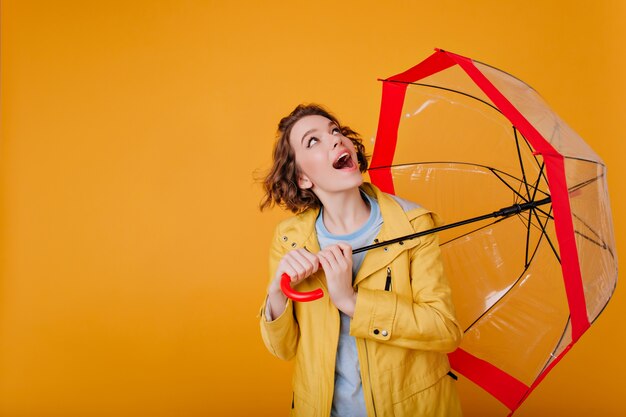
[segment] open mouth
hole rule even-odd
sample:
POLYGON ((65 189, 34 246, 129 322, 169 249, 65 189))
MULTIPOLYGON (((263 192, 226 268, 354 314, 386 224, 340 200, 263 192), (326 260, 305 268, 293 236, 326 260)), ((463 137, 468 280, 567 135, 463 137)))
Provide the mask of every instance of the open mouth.
POLYGON ((355 165, 353 160, 348 152, 346 152, 341 154, 338 158, 333 164, 333 168, 338 169, 340 169, 353 168, 355 165))

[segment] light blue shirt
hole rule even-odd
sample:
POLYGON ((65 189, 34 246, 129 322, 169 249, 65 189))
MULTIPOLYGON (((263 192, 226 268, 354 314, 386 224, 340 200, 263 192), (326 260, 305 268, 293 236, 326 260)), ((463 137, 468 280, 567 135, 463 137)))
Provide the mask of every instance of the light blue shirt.
MULTIPOLYGON (((349 334, 350 326, 350 316, 340 312, 341 321, 335 368, 335 383, 331 414, 331 417, 367 417, 366 411, 355 338, 349 334)), ((327 230, 323 222, 323 207, 316 221, 316 230, 320 246, 322 249, 330 245, 342 242, 348 243, 353 248, 357 248, 371 244, 378 234, 383 222, 378 202, 364 193, 361 194, 370 206, 370 215, 365 224, 353 233, 346 235, 334 235, 327 230)), ((352 278, 354 279, 362 263, 366 252, 353 255, 352 278)))

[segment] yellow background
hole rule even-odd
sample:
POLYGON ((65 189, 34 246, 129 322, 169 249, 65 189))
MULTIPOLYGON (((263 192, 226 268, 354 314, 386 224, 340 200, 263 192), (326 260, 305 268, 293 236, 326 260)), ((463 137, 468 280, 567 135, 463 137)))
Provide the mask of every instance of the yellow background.
MULTIPOLYGON (((265 292, 267 245, 275 222, 287 215, 277 210, 261 214, 256 208, 262 192, 252 178, 268 166, 277 120, 300 102, 322 102, 368 139, 375 134, 381 87, 376 78, 393 75, 424 59, 436 46, 483 61, 513 74, 535 87, 555 111, 590 144, 607 163, 619 257, 626 258, 623 182, 626 175, 624 156, 626 2, 514 1, 296 1, 242 2, 210 1, 2 1, 2 139, 0 143, 0 416, 286 416, 290 402, 290 364, 273 359, 262 346, 255 315, 265 292)), ((625 289, 620 285, 602 316, 520 409, 516 416, 571 415, 625 415, 626 374, 625 289)), ((507 415, 505 410, 462 380, 461 392, 467 416, 507 415)))

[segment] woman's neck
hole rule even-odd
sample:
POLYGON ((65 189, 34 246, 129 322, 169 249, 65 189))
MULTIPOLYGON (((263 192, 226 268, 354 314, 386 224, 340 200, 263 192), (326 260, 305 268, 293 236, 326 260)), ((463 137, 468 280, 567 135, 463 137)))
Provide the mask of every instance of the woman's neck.
POLYGON ((330 233, 341 235, 349 234, 359 229, 368 220, 370 213, 370 205, 364 200, 358 187, 347 191, 324 196, 322 203, 324 208, 323 213, 323 221, 326 228, 330 233))

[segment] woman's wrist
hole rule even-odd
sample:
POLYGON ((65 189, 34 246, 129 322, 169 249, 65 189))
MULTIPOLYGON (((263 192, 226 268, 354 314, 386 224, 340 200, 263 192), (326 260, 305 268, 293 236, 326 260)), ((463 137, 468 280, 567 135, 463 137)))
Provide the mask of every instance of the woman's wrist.
POLYGON ((279 276, 273 280, 268 289, 268 295, 273 296, 271 295, 283 294, 282 291, 280 284, 281 280, 279 276))
POLYGON ((344 297, 334 305, 342 312, 352 318, 354 314, 356 305, 357 292, 353 291, 349 296, 344 297))
POLYGON ((268 311, 268 321, 272 321, 282 314, 284 311, 286 306, 287 298, 280 288, 280 286, 275 286, 273 282, 268 289, 268 295, 266 307, 268 311))

